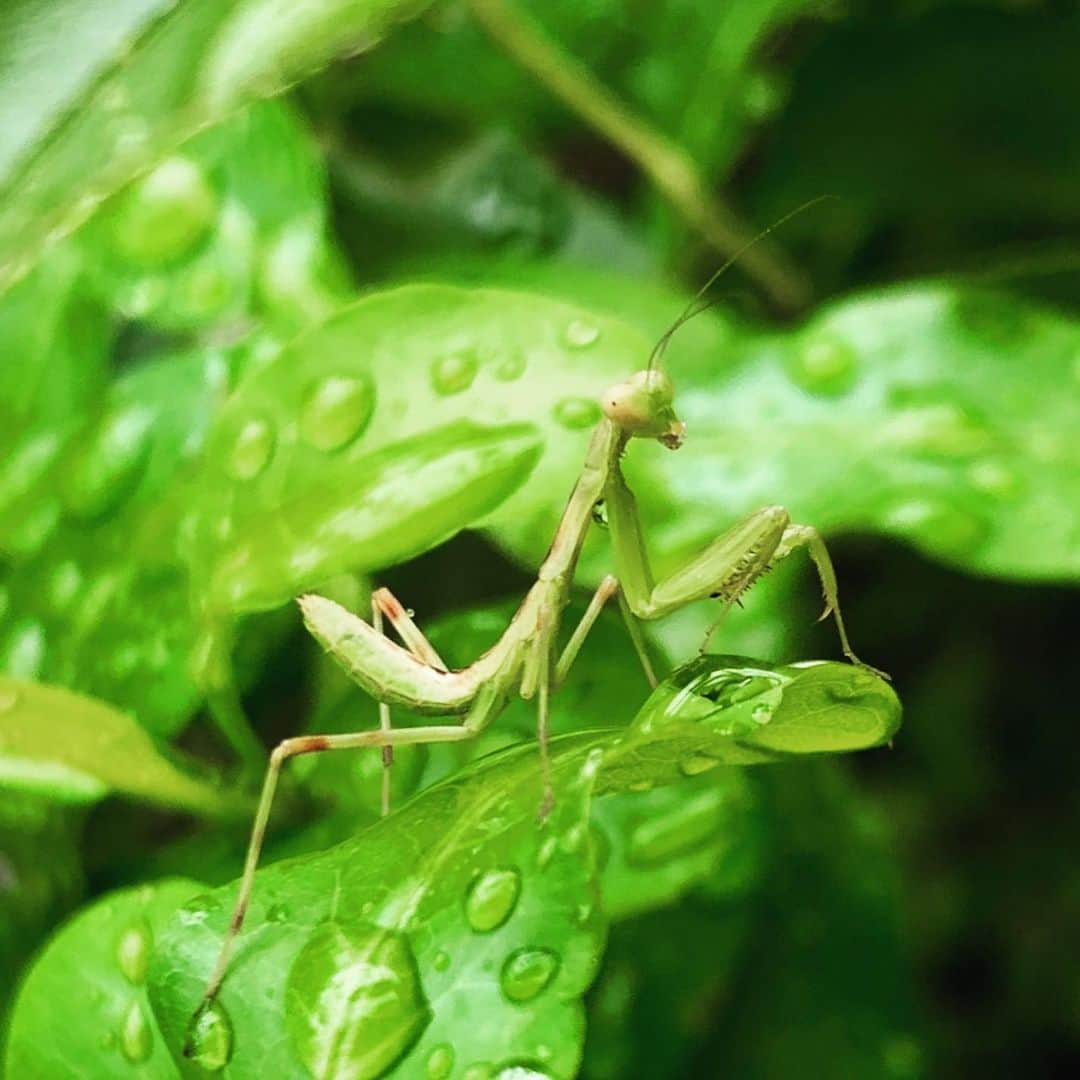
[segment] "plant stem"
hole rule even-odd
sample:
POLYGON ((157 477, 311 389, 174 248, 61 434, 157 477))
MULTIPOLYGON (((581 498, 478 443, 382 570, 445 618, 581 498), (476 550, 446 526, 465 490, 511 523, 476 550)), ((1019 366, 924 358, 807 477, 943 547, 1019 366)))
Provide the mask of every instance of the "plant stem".
MULTIPOLYGON (((685 220, 725 257, 733 255, 754 240, 754 232, 729 207, 711 195, 697 167, 684 150, 632 112, 582 64, 552 43, 531 17, 501 0, 468 0, 473 14, 495 42, 545 87, 638 165, 647 174, 685 220)), ((742 252, 741 268, 763 288, 778 307, 791 312, 806 305, 810 290, 802 274, 776 249, 762 241, 742 252)))

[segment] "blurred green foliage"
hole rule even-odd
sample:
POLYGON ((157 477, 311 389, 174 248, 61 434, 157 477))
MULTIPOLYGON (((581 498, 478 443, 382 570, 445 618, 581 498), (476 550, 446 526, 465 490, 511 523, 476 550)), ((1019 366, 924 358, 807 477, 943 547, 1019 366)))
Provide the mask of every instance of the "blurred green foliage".
MULTIPOLYGON (((15 0, 0 11, 0 1023, 11 1077, 263 1075, 461 1078, 1067 1075, 1080 1067, 1077 832, 1076 732, 1064 679, 1075 651, 1080 550, 1080 252, 1079 14, 1069 2, 707 0, 210 2, 15 0), (635 368, 728 249, 656 179, 657 160, 688 168, 702 198, 753 232, 822 194, 716 284, 715 307, 684 327, 665 354, 690 436, 678 454, 635 443, 626 457, 658 571, 671 570, 743 513, 776 502, 829 535, 856 648, 894 675, 906 716, 892 752, 741 768, 778 752, 869 747, 896 729, 896 700, 877 682, 837 691, 849 668, 784 666, 836 650, 805 567, 784 566, 723 619, 713 643, 784 687, 788 727, 742 730, 738 702, 719 705, 714 732, 657 717, 618 619, 601 619, 553 710, 558 809, 541 829, 533 708, 516 700, 477 744, 402 749, 393 770, 394 814, 380 822, 377 754, 310 756, 291 766, 248 926, 218 1012, 203 1017, 191 1061, 180 1054, 188 1019, 228 916, 261 749, 286 735, 374 727, 375 706, 310 646, 289 600, 313 587, 364 613, 373 574, 405 600, 451 665, 467 665, 497 638, 547 547, 607 385, 635 368), (522 52, 480 15, 494 7, 555 49, 545 78, 521 69, 522 52), (623 119, 603 137, 585 71, 616 96, 623 119)), ((719 611, 704 603, 649 629, 649 648, 665 672, 692 657, 719 611)), ((583 552, 580 600, 611 566, 601 521, 583 552)))

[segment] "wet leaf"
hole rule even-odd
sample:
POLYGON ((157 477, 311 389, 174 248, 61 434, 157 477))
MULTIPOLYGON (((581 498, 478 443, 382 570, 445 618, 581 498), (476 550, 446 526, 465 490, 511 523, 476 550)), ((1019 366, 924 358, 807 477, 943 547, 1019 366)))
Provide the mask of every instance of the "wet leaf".
MULTIPOLYGON (((530 1062, 558 1076, 572 1075, 580 1054, 582 1032, 578 1000, 591 979, 604 928, 597 911, 588 810, 592 794, 639 791, 685 779, 699 760, 774 760, 784 755, 836 749, 841 731, 845 748, 874 745, 893 732, 899 708, 886 684, 845 665, 773 669, 748 661, 708 658, 660 686, 633 726, 562 736, 552 747, 557 810, 539 829, 535 820, 541 789, 534 748, 527 745, 483 758, 334 849, 265 868, 258 876, 249 921, 217 1006, 236 1034, 231 1070, 237 1078, 254 1074, 269 1053, 283 1076, 302 1075, 301 1065, 323 1076, 348 1066, 359 1076, 374 1076, 393 1059, 408 1076, 446 1047, 459 1062, 530 1062), (387 1025, 365 1041, 346 1021, 356 1008, 365 1018, 368 995, 384 1009, 387 1025), (817 713, 826 687, 847 690, 833 704, 831 723, 817 713), (761 691, 770 703, 770 717, 756 715, 761 691), (264 991, 253 1009, 253 986, 264 991), (303 1002, 298 1019, 283 1020, 303 1002)), ((229 885, 182 911, 171 927, 153 972, 155 1010, 177 1053, 228 920, 235 889, 229 885)), ((718 824, 716 807, 699 808, 690 800, 681 816, 630 843, 627 853, 659 864, 681 856, 718 824)))
POLYGON ((25 274, 47 242, 74 230, 108 196, 160 161, 187 138, 251 101, 273 96, 341 54, 374 44, 399 19, 417 12, 416 0, 330 0, 299 6, 268 0, 251 3, 186 0, 173 4, 129 0, 102 19, 100 12, 78 14, 78 5, 54 0, 47 5, 20 3, 5 12, 0 68, 4 68, 4 117, 19 115, 20 121, 2 147, 0 183, 6 194, 0 214, 0 290, 25 274), (56 56, 78 56, 63 79, 51 81, 49 93, 40 93, 45 73, 57 70, 56 56))
POLYGON ((6 1074, 12 1076, 53 1076, 76 1075, 90 1077, 131 1076, 146 1080, 173 1080, 180 1075, 168 1055, 146 996, 147 967, 165 920, 202 887, 195 881, 174 878, 109 894, 81 911, 53 938, 31 968, 16 1001, 6 1048, 6 1074), (65 1011, 62 1037, 58 1037, 57 1003, 76 1001, 77 1007, 65 1011))
POLYGON ((613 320, 596 319, 563 304, 525 295, 418 285, 370 295, 308 333, 243 381, 221 414, 208 447, 193 565, 209 609, 223 613, 274 607, 340 573, 377 570, 426 550, 493 512, 529 520, 538 493, 555 489, 564 500, 600 409, 596 399, 608 379, 624 371, 626 357, 644 349, 634 333, 613 320))

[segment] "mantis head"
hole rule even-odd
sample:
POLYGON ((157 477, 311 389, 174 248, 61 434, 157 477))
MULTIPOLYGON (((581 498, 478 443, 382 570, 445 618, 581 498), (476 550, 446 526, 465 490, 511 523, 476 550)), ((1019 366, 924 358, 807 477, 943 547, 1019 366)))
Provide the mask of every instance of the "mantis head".
POLYGON ((678 418, 674 408, 674 386, 666 373, 654 368, 636 372, 627 379, 611 387, 604 393, 601 402, 605 416, 632 437, 655 438, 670 449, 677 449, 682 443, 686 429, 685 423, 678 418))

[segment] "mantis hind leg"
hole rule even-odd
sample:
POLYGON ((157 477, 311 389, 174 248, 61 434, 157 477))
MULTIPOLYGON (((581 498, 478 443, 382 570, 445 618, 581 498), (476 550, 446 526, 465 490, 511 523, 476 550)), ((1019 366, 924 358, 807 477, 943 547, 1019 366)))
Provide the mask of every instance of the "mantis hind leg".
POLYGON ((770 567, 800 548, 805 548, 818 574, 825 602, 825 606, 819 621, 832 615, 838 632, 843 653, 854 664, 880 677, 889 679, 887 674, 860 660, 851 647, 840 608, 836 575, 827 547, 819 532, 810 525, 790 524, 785 530, 769 563, 770 567))
MULTIPOLYGON (((290 758, 311 753, 372 747, 392 747, 398 745, 459 741, 474 737, 477 729, 470 717, 462 724, 372 730, 361 732, 331 735, 311 735, 287 739, 277 746, 270 757, 252 830, 234 909, 215 965, 207 984, 199 1010, 205 1009, 218 993, 227 970, 233 947, 244 923, 281 769, 290 758)), ((185 1045, 185 1055, 189 1054, 190 1048, 185 1045)))

